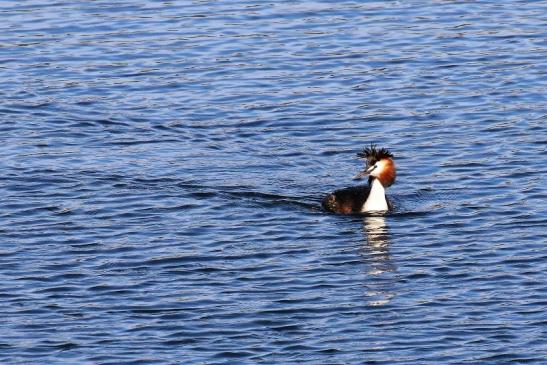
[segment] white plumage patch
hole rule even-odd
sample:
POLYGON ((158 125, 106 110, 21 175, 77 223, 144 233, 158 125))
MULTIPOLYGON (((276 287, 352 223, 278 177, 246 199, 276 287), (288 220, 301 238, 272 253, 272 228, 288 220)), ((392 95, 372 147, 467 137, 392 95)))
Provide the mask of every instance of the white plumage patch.
POLYGON ((381 183, 378 179, 374 179, 372 183, 371 189, 369 195, 363 206, 360 212, 383 211, 388 211, 388 206, 387 201, 385 195, 385 189, 381 183))

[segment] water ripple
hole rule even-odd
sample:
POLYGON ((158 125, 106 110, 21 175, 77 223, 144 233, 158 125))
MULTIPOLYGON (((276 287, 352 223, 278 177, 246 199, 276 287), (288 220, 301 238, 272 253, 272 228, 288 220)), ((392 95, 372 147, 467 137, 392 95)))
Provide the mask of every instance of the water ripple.
POLYGON ((44 363, 150 364, 195 363, 376 363, 380 364, 543 363, 547 355, 544 337, 547 269, 546 148, 545 4, 538 2, 281 2, 270 4, 255 2, 46 2, 0 3, 0 28, 5 36, 0 49, 0 134, 0 193, 0 300, 3 310, 0 359, 11 364, 44 363), (398 181, 388 192, 397 209, 387 216, 336 216, 320 211, 322 194, 348 185, 361 163, 354 154, 371 141, 391 148, 397 157, 398 181))

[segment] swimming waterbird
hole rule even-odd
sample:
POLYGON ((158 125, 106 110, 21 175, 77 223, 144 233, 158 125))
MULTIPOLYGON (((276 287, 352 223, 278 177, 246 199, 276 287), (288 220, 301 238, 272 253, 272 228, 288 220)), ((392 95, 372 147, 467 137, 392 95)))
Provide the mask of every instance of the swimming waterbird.
POLYGON ((356 155, 365 160, 365 169, 357 174, 354 179, 360 179, 368 175, 368 184, 341 189, 328 194, 322 201, 322 205, 325 210, 336 213, 345 214, 351 214, 377 212, 385 212, 392 209, 392 205, 387 198, 385 194, 385 189, 393 184, 396 178, 396 171, 392 153, 387 148, 378 148, 372 145, 363 149, 364 150, 356 155))

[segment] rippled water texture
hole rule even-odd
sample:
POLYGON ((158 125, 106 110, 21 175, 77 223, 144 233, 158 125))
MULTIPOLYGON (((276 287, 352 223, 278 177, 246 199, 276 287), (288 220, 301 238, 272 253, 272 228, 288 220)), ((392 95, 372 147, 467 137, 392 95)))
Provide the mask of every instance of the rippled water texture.
POLYGON ((383 2, 265 1, 1 1, 0 2, 0 167, 0 362, 18 364, 88 363, 93 364, 290 364, 462 364, 543 363, 547 357, 547 99, 547 3, 536 1, 387 1, 383 2), (337 216, 320 211, 321 195, 352 184, 351 178, 361 166, 354 154, 371 141, 393 150, 398 168, 398 182, 388 190, 398 209, 386 217, 337 216))

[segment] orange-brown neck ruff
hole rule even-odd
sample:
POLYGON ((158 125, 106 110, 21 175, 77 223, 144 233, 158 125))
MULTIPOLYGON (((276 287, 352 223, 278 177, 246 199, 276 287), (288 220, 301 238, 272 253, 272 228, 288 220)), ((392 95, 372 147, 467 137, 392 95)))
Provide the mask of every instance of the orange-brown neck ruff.
POLYGON ((382 172, 378 177, 378 179, 386 189, 388 187, 390 186, 395 182, 396 178, 396 172, 395 165, 392 159, 388 158, 383 160, 387 162, 386 163, 385 166, 382 172))

